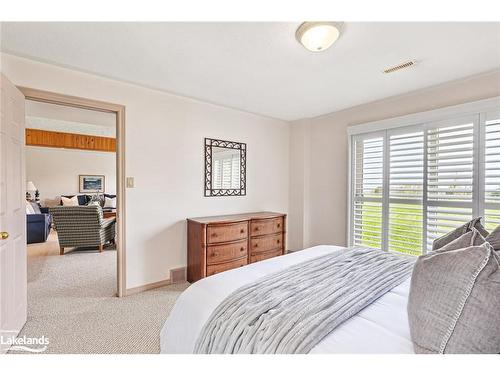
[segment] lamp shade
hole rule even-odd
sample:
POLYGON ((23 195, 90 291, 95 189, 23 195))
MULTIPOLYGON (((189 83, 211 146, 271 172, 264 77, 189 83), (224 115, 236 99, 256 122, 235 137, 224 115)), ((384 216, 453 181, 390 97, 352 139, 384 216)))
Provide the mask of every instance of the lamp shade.
POLYGON ((37 189, 33 182, 31 181, 27 181, 26 186, 26 191, 36 191, 37 189))

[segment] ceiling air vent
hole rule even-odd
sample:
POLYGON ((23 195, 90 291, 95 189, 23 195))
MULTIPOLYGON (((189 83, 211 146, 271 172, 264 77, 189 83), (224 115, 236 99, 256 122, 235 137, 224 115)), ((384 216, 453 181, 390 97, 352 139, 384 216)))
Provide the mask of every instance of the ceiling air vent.
POLYGON ((393 72, 408 68, 415 65, 417 61, 411 60, 386 69, 383 72, 387 74, 389 73, 393 73, 393 72))

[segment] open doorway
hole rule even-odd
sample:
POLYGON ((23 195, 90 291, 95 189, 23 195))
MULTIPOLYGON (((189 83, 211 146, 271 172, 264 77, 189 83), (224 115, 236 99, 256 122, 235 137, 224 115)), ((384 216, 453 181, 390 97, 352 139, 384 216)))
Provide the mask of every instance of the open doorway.
MULTIPOLYGON (((26 98, 26 177, 28 261, 28 279, 32 275, 32 292, 44 290, 48 293, 66 288, 95 296, 112 292, 119 296, 125 296, 124 211, 124 107, 117 105, 30 89, 20 88, 26 98)), ((30 293, 30 284, 28 284, 28 298, 30 293)))

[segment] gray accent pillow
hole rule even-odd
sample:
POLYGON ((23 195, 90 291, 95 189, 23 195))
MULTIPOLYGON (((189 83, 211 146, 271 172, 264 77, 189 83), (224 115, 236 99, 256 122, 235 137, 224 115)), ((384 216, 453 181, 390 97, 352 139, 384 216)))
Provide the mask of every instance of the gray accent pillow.
POLYGON ((464 234, 458 238, 452 241, 440 248, 434 251, 439 252, 461 249, 472 246, 479 246, 486 242, 484 238, 476 228, 472 228, 472 230, 464 234))
POLYGON ((497 226, 493 231, 486 236, 485 240, 491 244, 496 251, 499 251, 500 249, 500 226, 497 226))
POLYGON ((454 250, 434 252, 419 257, 415 265, 412 277, 408 303, 408 313, 411 336, 416 353, 500 353, 500 257, 486 241, 483 245, 454 250))
POLYGON ((482 217, 477 217, 466 223, 454 230, 438 238, 433 241, 432 250, 436 250, 442 247, 466 233, 474 228, 478 230, 480 234, 484 237, 488 236, 488 231, 482 226, 481 221, 482 217))

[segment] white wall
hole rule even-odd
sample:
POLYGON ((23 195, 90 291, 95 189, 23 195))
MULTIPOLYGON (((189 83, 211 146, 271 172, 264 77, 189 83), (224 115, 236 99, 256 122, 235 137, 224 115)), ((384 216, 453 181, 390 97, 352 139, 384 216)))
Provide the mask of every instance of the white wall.
POLYGON ((296 249, 321 244, 345 245, 347 241, 347 185, 348 147, 347 126, 400 116, 492 97, 500 95, 500 70, 489 73, 386 99, 358 106, 312 119, 293 122, 291 129, 291 144, 293 148, 291 155, 291 201, 290 212, 295 212, 288 223, 294 230, 289 232, 289 241, 296 249), (295 197, 298 182, 304 178, 308 187, 303 202, 295 197), (304 158, 310 162, 303 164, 304 158))
POLYGON ((3 54, 1 67, 7 77, 18 85, 126 105, 126 175, 135 177, 136 188, 127 189, 126 201, 127 207, 127 289, 169 278, 169 269, 186 265, 186 218, 191 216, 224 214, 262 210, 273 210, 288 213, 289 199, 289 123, 230 109, 80 72, 3 54), (203 198, 204 137, 233 140, 247 143, 247 195, 243 197, 203 198))
MULTIPOLYGON (((96 126, 115 130, 116 126, 116 115, 113 113, 96 111, 73 107, 63 106, 43 102, 27 101, 25 109, 26 116, 31 117, 48 119, 66 122, 85 124, 87 126, 95 127, 96 126)), ((114 137, 114 131, 112 133, 114 137)))
POLYGON ((40 193, 41 205, 48 206, 58 205, 60 201, 60 195, 68 195, 79 194, 79 174, 100 175, 105 175, 105 192, 111 194, 115 194, 116 190, 116 158, 115 153, 41 147, 26 146, 26 177, 27 181, 33 181, 40 193))
POLYGON ((291 163, 290 180, 290 205, 289 209, 290 215, 288 219, 288 249, 294 251, 303 249, 304 244, 310 243, 308 226, 310 221, 308 217, 308 211, 305 205, 309 201, 310 185, 311 184, 309 171, 311 162, 310 157, 311 153, 310 146, 311 145, 309 120, 300 120, 295 122, 292 131, 290 141, 290 159, 291 163))

